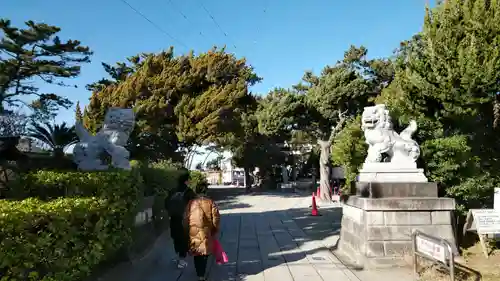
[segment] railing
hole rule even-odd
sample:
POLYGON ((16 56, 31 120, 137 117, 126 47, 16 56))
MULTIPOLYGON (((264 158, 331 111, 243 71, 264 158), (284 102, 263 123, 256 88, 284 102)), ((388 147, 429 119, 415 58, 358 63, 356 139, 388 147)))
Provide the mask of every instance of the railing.
POLYGON ((413 257, 413 266, 414 276, 415 280, 418 280, 418 262, 417 260, 418 256, 423 257, 429 259, 435 263, 438 263, 449 271, 451 281, 455 281, 455 262, 454 258, 452 245, 446 240, 434 237, 419 231, 415 230, 412 235, 413 257))

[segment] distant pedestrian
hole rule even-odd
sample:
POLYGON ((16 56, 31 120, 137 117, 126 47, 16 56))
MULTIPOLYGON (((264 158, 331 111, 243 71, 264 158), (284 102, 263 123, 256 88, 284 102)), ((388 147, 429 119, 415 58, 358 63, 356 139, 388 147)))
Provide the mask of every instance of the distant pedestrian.
POLYGON ((209 198, 205 195, 207 190, 207 186, 201 186, 194 190, 197 195, 194 199, 190 201, 186 209, 185 222, 185 226, 187 227, 189 243, 188 244, 189 252, 194 258, 194 264, 197 276, 200 281, 205 280, 205 276, 208 258, 213 252, 213 243, 220 229, 220 216, 218 208, 213 200, 209 198))
POLYGON ((188 187, 189 175, 189 171, 184 168, 179 171, 180 173, 178 178, 177 189, 166 201, 166 206, 170 219, 170 231, 177 257, 173 260, 177 265, 178 268, 183 268, 187 266, 186 258, 188 249, 188 245, 187 234, 183 225, 183 219, 187 203, 196 196, 193 191, 188 187))

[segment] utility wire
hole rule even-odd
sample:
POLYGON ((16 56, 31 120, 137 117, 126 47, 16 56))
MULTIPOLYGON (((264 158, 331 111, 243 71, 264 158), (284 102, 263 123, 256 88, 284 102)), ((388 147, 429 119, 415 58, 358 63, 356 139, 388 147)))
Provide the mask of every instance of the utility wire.
MULTIPOLYGON (((200 0, 198 1, 203 9, 212 20, 215 25, 216 25, 220 32, 224 34, 224 35, 230 42, 232 41, 228 34, 223 30, 217 21, 214 17, 208 10, 203 3, 202 0, 200 0)), ((233 46, 236 50, 237 48, 236 46, 233 42, 233 46)))
MULTIPOLYGON (((267 18, 268 13, 268 9, 269 1, 264 0, 263 10, 262 8, 262 10, 264 14, 263 15, 260 21, 261 22, 263 22, 265 18, 267 18)), ((261 30, 260 26, 257 26, 257 32, 258 30, 257 34, 260 34, 260 30, 261 30)), ((253 43, 256 44, 257 42, 257 40, 254 40, 253 43)))
POLYGON ((263 12, 266 14, 267 14, 268 7, 269 3, 269 1, 265 1, 264 4, 263 12))
POLYGON ((140 16, 147 21, 158 30, 171 39, 187 49, 190 49, 184 43, 173 36, 162 28, 157 24, 151 20, 149 18, 134 7, 128 2, 125 0, 119 0, 126 5, 136 13, 140 16))
MULTIPOLYGON (((175 10, 189 23, 192 24, 192 23, 188 18, 182 11, 174 2, 173 0, 168 0, 168 1, 174 9, 175 10)), ((205 38, 206 38, 202 31, 199 31, 199 35, 205 38)))

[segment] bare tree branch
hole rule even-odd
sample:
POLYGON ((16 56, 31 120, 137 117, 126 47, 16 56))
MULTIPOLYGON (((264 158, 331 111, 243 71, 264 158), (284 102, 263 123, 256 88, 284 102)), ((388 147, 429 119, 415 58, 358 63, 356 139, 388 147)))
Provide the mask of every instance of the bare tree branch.
POLYGON ((329 139, 329 143, 332 144, 333 142, 333 141, 338 133, 342 128, 347 118, 347 114, 348 110, 346 110, 342 112, 339 112, 338 116, 339 120, 335 126, 332 129, 329 139))

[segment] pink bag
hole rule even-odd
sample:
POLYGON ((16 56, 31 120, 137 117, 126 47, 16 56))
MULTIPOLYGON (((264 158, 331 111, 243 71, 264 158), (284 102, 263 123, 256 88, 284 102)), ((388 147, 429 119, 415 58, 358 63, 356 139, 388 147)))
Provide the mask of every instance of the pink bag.
POLYGON ((226 253, 224 251, 221 244, 220 243, 217 239, 214 239, 213 242, 213 253, 215 257, 217 265, 218 264, 224 264, 228 262, 228 258, 226 253))

